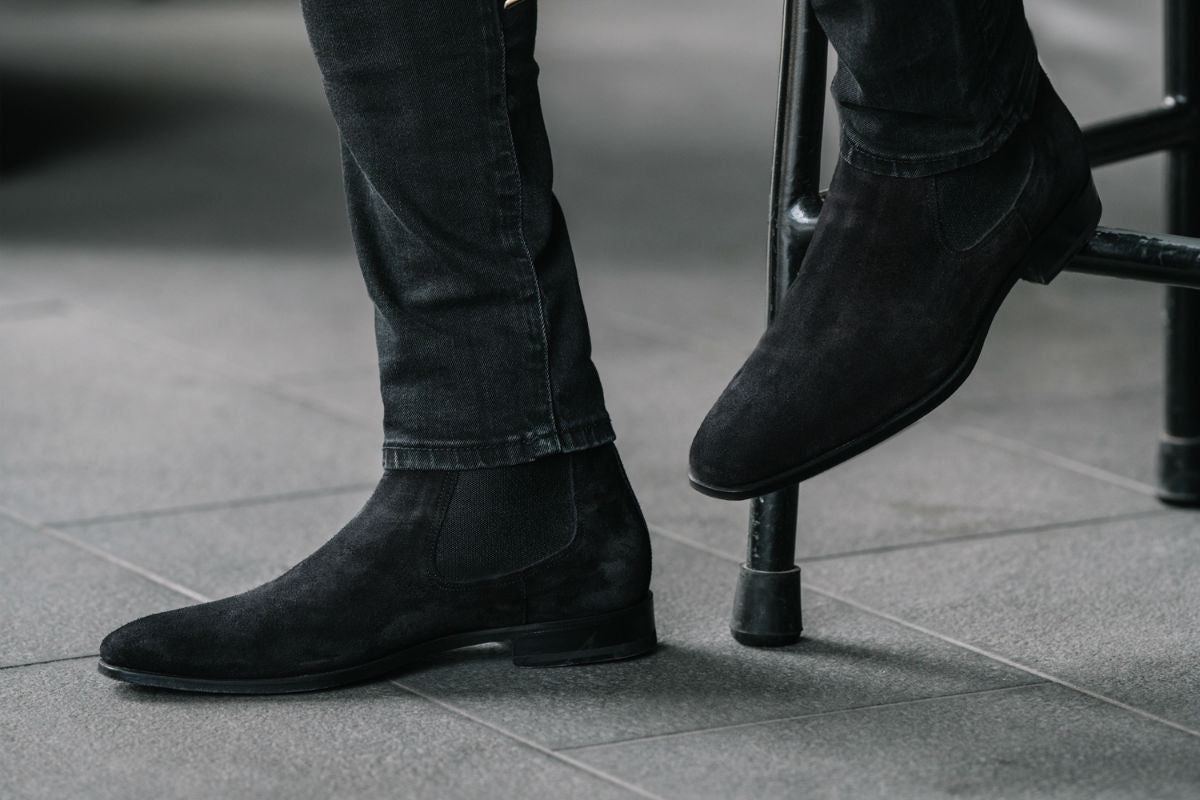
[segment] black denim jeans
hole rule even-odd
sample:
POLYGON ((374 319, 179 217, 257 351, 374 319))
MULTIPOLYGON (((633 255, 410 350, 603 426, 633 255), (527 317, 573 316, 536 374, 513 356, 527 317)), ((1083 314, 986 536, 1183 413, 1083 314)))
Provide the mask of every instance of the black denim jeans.
POLYGON ((384 410, 384 465, 391 468, 467 469, 511 464, 602 444, 614 438, 596 372, 591 362, 589 333, 564 220, 551 189, 551 159, 537 91, 538 69, 533 57, 536 5, 530 0, 502 10, 502 0, 302 0, 305 19, 343 145, 346 192, 359 261, 376 308, 376 329, 384 410))
MULTIPOLYGON (((553 195, 550 152, 539 103, 534 45, 537 0, 525 0, 504 10, 502 0, 302 0, 304 16, 342 142, 346 192, 358 257, 374 304, 384 413, 384 466, 392 468, 464 469, 520 463, 551 453, 588 448, 612 440, 563 215, 553 195)), ((898 175, 925 175, 981 160, 996 149, 1029 108, 1038 67, 1019 0, 815 0, 814 5, 841 62, 833 87, 843 119, 843 157, 863 169, 898 175)))
POLYGON ((832 87, 842 123, 841 157, 859 169, 898 177, 922 177, 976 163, 994 153, 1018 124, 1029 117, 1041 71, 1021 0, 812 0, 812 5, 839 59, 832 87))

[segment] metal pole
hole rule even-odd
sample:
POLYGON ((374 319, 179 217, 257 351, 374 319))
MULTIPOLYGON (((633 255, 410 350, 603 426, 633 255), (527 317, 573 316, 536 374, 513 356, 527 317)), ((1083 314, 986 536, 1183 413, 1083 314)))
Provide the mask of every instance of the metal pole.
MULTIPOLYGON (((807 0, 785 0, 780 82, 770 218, 768 324, 772 319, 798 269, 809 241, 821 204, 819 192, 821 143, 826 86, 827 41, 807 0)), ((794 563, 797 516, 797 487, 793 486, 752 500, 746 561, 741 567, 730 628, 735 640, 750 646, 782 646, 798 641, 802 629, 799 569, 794 563)))
MULTIPOLYGON (((1159 447, 1158 495, 1165 503, 1200 506, 1200 291, 1173 287, 1167 290, 1165 324, 1165 424, 1159 447)), ((1192 0, 1165 0, 1165 58, 1167 103, 1194 109, 1200 100, 1200 62, 1195 49, 1200 40, 1200 10, 1192 0)), ((1200 236, 1200 140, 1194 127, 1189 143, 1171 150, 1169 158, 1168 189, 1169 233, 1184 236, 1200 236)))

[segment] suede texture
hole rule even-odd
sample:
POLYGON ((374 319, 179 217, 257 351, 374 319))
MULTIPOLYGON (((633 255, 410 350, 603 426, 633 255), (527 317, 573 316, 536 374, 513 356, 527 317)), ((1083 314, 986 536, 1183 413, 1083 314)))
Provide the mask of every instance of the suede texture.
POLYGON ((612 444, 570 454, 551 456, 569 476, 561 485, 576 513, 568 517, 554 514, 555 523, 575 526, 569 536, 546 538, 567 543, 506 575, 482 580, 453 582, 440 575, 435 566, 438 538, 457 479, 456 472, 388 470, 363 509, 330 541, 282 576, 247 592, 229 598, 148 616, 123 626, 104 639, 99 655, 108 664, 133 670, 204 679, 278 678, 318 673, 363 664, 426 641, 453 634, 600 614, 633 606, 647 596, 650 573, 650 549, 645 524, 612 444))
POLYGON ((1031 115, 995 154, 977 164, 928 177, 898 178, 868 173, 841 162, 836 169, 809 251, 773 322, 703 421, 691 446, 690 463, 692 478, 710 487, 737 489, 820 464, 833 451, 895 420, 947 382, 989 326, 992 312, 1022 268, 1033 241, 1089 182, 1090 172, 1078 126, 1043 75, 1031 115))
POLYGON ((560 553, 522 573, 526 601, 526 623, 584 616, 629 607, 647 597, 651 575, 651 553, 648 533, 643 515, 626 476, 615 447, 611 445, 587 451, 589 457, 573 459, 572 479, 576 514, 576 533, 572 542, 560 553))

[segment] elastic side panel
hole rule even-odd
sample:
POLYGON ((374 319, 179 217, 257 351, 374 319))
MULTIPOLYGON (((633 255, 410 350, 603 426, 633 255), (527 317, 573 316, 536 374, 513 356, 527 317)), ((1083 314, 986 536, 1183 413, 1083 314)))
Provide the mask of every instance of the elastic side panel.
POLYGON ((438 540, 435 558, 436 569, 445 578, 456 581, 470 581, 497 577, 518 571, 556 553, 571 542, 575 527, 575 511, 571 480, 569 454, 544 457, 531 463, 508 467, 461 471, 438 540))
POLYGON ((983 161, 936 177, 939 222, 948 244, 959 251, 967 250, 982 241, 1011 210, 1027 184, 1033 163, 1032 150, 1015 142, 1010 142, 991 157, 983 161))

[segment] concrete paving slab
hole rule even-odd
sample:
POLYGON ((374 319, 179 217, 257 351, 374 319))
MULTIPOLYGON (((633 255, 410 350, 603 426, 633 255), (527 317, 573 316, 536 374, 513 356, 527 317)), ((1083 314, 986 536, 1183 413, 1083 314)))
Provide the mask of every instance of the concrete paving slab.
POLYGON ((265 697, 211 697, 135 689, 100 676, 89 660, 0 671, 0 770, 5 797, 25 799, 75 797, 127 799, 134 797, 179 798, 222 797, 257 798, 417 798, 432 797, 491 798, 632 797, 633 793, 383 682, 327 694, 265 697))
POLYGON ((986 797, 991 798, 1191 798, 1200 782, 1200 739, 1055 685, 1042 685, 886 706, 855 709, 786 721, 631 742, 572 751, 573 756, 639 783, 665 798, 914 798, 986 797))
POLYGON ((733 642, 727 627, 737 566, 656 536, 654 590, 661 649, 653 655, 628 662, 557 670, 514 669, 502 648, 486 648, 450 654, 424 668, 397 676, 398 681, 508 729, 560 748, 945 694, 1029 683, 1029 675, 811 594, 805 597, 809 624, 801 644, 781 649, 752 649, 733 642))
POLYGON ((335 411, 347 418, 360 420, 366 425, 382 429, 383 409, 377 365, 373 363, 368 366, 355 367, 314 375, 302 375, 286 376, 278 381, 279 388, 288 395, 303 398, 335 411))
POLYGON ((1147 518, 883 554, 857 556, 812 564, 806 570, 807 581, 864 604, 1190 727, 1200 731, 1200 675, 1195 668, 1200 652, 1200 514, 1184 511, 1165 511, 1147 518))
POLYGON ((153 338, 134 340, 113 336, 110 330, 81 315, 6 323, 6 336, 0 339, 0 372, 15 390, 5 393, 5 445, 0 454, 0 505, 35 520, 62 520, 343 485, 378 479, 378 434, 361 423, 348 423, 211 371, 195 369, 186 354, 160 348, 153 338))
POLYGON ((637 347, 639 338, 692 352, 714 359, 714 367, 730 366, 735 369, 752 349, 766 325, 766 272, 759 258, 749 260, 692 264, 603 262, 579 266, 579 274, 584 299, 588 306, 595 356, 601 359, 637 347))
POLYGON ((345 374, 346 369, 374 369, 376 364, 372 307, 352 255, 315 257, 248 253, 238 254, 77 250, 9 247, 0 252, 10 279, 32 296, 55 298, 112 318, 166 342, 176 343, 223 361, 263 380, 345 374))
POLYGON ((0 620, 0 669, 17 665, 95 654, 104 635, 133 617, 190 603, 185 597, 100 558, 0 517, 0 620))
POLYGON ((246 505, 66 527, 68 534, 94 547, 164 575, 210 599, 240 593, 280 575, 322 545, 356 513, 371 492, 368 487, 331 494, 246 505))
POLYGON ((1031 397, 994 402, 985 400, 960 405, 949 430, 987 442, 993 436, 998 436, 1018 447, 1025 446, 1101 469, 1151 487, 1156 483, 1157 446, 1163 423, 1163 391, 1160 385, 1120 389, 1104 396, 1066 397, 1031 397))
POLYGON ((1048 287, 1020 282, 998 314, 976 369, 947 407, 1039 397, 1107 396, 1117 391, 1158 385, 1162 379, 1162 287, 1145 284, 1063 273, 1048 287))

